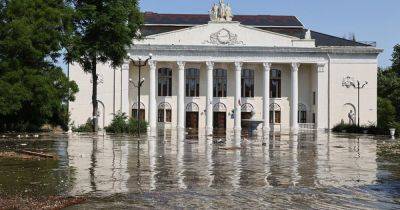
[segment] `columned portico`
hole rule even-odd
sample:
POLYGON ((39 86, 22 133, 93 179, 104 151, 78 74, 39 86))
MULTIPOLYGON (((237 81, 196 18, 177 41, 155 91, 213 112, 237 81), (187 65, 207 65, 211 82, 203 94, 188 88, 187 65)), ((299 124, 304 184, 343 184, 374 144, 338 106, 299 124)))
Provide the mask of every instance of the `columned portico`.
POLYGON ((240 131, 241 129, 241 86, 241 74, 243 63, 241 62, 235 62, 235 98, 234 96, 235 103, 234 108, 235 106, 234 125, 234 130, 236 131, 240 131))
POLYGON ((264 68, 263 77, 263 82, 264 84, 263 91, 263 131, 264 131, 268 132, 270 129, 269 121, 270 121, 269 117, 270 95, 270 75, 271 63, 263 63, 263 70, 264 68))
POLYGON ((185 127, 185 105, 184 101, 185 95, 185 62, 181 61, 179 61, 177 62, 178 68, 178 124, 177 128, 180 129, 184 129, 185 127))
POLYGON ((298 86, 298 73, 300 65, 300 63, 292 63, 291 66, 291 113, 291 132, 296 133, 297 133, 299 129, 298 120, 298 95, 299 91, 298 86))
POLYGON ((207 89, 206 98, 206 126, 207 134, 211 134, 213 131, 213 75, 214 63, 209 61, 207 63, 206 61, 207 71, 207 86, 206 91, 207 89))
POLYGON ((153 60, 150 60, 149 63, 149 87, 149 125, 151 130, 156 130, 157 126, 157 115, 156 92, 156 68, 157 62, 153 60))

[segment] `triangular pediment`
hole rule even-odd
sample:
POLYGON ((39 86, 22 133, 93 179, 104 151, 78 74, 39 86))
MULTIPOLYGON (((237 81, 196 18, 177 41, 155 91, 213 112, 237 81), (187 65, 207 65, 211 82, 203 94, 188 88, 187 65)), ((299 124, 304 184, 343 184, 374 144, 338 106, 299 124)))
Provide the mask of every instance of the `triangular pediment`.
POLYGON ((314 40, 303 40, 296 37, 276 33, 242 25, 238 22, 210 22, 210 23, 179 30, 153 35, 146 37, 142 40, 134 44, 157 45, 191 45, 214 46, 248 46, 271 47, 297 47, 299 44, 303 47, 314 47, 315 45, 314 40))

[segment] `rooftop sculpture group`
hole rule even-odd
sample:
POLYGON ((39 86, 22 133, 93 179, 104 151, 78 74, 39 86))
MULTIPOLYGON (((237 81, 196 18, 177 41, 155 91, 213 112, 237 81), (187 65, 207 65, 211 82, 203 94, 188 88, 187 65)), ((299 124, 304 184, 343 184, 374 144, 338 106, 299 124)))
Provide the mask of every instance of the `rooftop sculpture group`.
POLYGON ((221 21, 219 22, 228 21, 232 21, 233 17, 232 9, 231 8, 229 4, 225 4, 224 1, 225 0, 220 0, 219 4, 214 4, 210 12, 210 17, 211 21, 221 21))

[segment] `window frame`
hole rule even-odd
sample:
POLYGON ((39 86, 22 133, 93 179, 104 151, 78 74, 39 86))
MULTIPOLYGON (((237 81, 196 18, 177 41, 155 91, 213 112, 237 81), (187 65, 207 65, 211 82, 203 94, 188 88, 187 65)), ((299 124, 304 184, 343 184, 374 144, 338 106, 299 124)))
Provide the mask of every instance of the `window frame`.
POLYGON ((173 76, 172 69, 170 68, 159 68, 158 71, 158 96, 161 97, 168 97, 172 96, 172 74, 173 76))
POLYGON ((252 69, 243 69, 241 73, 241 94, 242 98, 254 98, 255 96, 254 90, 255 82, 255 71, 252 69))
POLYGON ((271 69, 270 74, 270 98, 281 98, 282 96, 282 71, 278 69, 271 69))
POLYGON ((213 97, 220 98, 227 97, 227 89, 228 84, 227 77, 227 70, 225 69, 214 69, 213 74, 213 97))
POLYGON ((200 69, 194 68, 189 68, 185 70, 185 93, 186 97, 199 97, 200 95, 200 69))

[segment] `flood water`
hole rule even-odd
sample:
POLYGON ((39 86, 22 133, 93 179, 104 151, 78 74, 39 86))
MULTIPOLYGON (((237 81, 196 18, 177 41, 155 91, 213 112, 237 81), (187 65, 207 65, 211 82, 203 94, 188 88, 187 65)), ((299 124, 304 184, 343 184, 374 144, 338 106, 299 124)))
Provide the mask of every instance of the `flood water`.
POLYGON ((224 136, 209 137, 202 135, 183 134, 172 131, 164 131, 153 137, 136 138, 128 136, 54 135, 43 136, 39 140, 21 139, 0 139, 0 150, 4 151, 24 148, 33 149, 45 149, 59 154, 60 160, 20 160, 0 159, 0 196, 21 195, 45 196, 50 195, 77 196, 87 196, 89 201, 69 209, 93 208, 114 209, 141 208, 174 209, 178 208, 227 209, 253 208, 260 209, 272 208, 281 209, 400 209, 400 163, 385 161, 376 155, 378 147, 389 139, 367 136, 340 135, 321 133, 302 133, 297 136, 277 135, 244 138, 229 132, 224 136))

